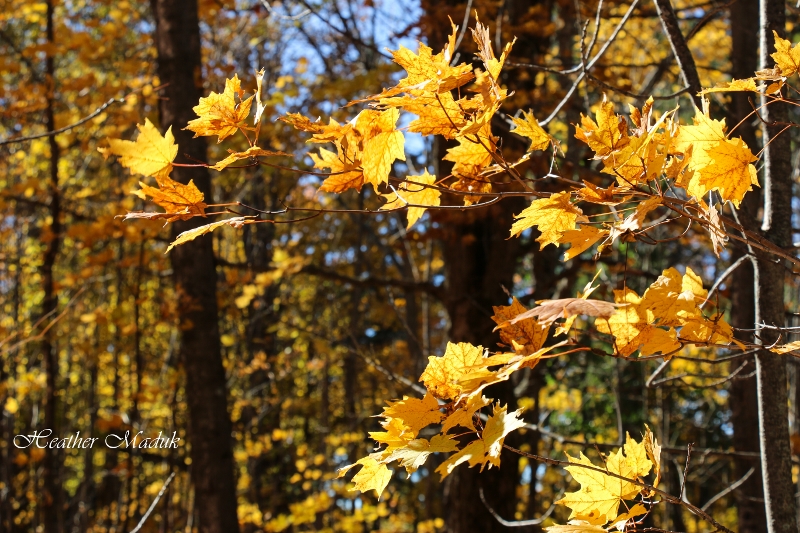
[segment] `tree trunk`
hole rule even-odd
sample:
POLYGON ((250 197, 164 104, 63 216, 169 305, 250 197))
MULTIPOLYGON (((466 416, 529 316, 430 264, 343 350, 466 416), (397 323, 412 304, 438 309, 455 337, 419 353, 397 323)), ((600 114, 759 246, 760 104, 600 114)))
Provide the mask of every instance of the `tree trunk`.
MULTIPOLYGON (((227 408, 225 373, 221 357, 216 294, 216 267, 211 237, 204 236, 177 248, 171 254, 177 295, 181 336, 180 357, 186 371, 186 392, 189 415, 188 434, 191 447, 192 473, 200 531, 204 533, 235 533, 239 531, 231 436, 231 424, 227 408)), ((201 95, 201 56, 197 0, 151 0, 156 24, 156 44, 158 52, 158 72, 161 82, 166 85, 160 107, 162 129, 172 126, 180 153, 201 161, 206 160, 206 144, 203 138, 192 138, 190 133, 182 129, 194 116, 192 109, 201 95)), ((211 177, 206 169, 201 167, 184 168, 173 170, 173 179, 182 183, 192 180, 211 204, 211 177)), ((175 223, 172 235, 201 225, 204 221, 194 219, 175 223)))
MULTIPOLYGON (((448 216, 445 226, 447 234, 443 244, 447 284, 446 306, 451 322, 450 339, 454 342, 467 342, 494 350, 499 339, 492 331, 494 323, 491 319, 492 305, 506 304, 507 300, 500 286, 511 287, 520 247, 518 239, 507 239, 514 215, 524 208, 524 202, 515 198, 478 211, 470 211, 448 216)), ((446 479, 444 501, 448 533, 464 533, 478 531, 485 533, 506 531, 505 527, 495 520, 479 496, 482 488, 487 502, 503 519, 513 520, 516 507, 516 490, 519 480, 517 464, 520 457, 504 450, 501 456, 501 468, 481 472, 476 468, 459 467, 446 479)), ((509 409, 514 409, 513 384, 507 382, 493 387, 489 393, 503 404, 511 403, 509 409)))
MULTIPOLYGON (((762 469, 768 531, 772 533, 798 531, 789 436, 786 373, 785 357, 763 349, 755 356, 758 382, 759 430, 762 469)), ((792 184, 791 175, 791 148, 789 135, 779 135, 783 125, 768 126, 772 121, 786 122, 787 109, 780 104, 763 108, 761 114, 765 124, 761 127, 766 148, 763 153, 764 174, 763 179, 764 205, 762 231, 765 237, 775 244, 784 248, 791 247, 792 184)), ((784 326, 784 283, 785 269, 783 261, 776 261, 772 255, 756 251, 755 288, 756 315, 755 320, 760 343, 768 345, 779 340, 778 331, 760 328, 759 324, 780 327, 784 326)), ((774 63, 769 54, 775 49, 773 31, 785 36, 785 4, 783 0, 760 0, 760 68, 769 68, 774 63)))
MULTIPOLYGON (((49 215, 51 219, 50 230, 51 237, 47 244, 42 262, 41 273, 43 291, 42 316, 54 321, 57 311, 58 298, 54 286, 54 269, 61 242, 61 216, 58 171, 60 156, 60 149, 55 136, 50 136, 48 140, 50 153, 49 160, 49 181, 48 185, 50 198, 49 215)), ((43 523, 45 533, 56 533, 61 531, 61 502, 58 478, 59 462, 58 457, 59 451, 48 447, 45 451, 42 477, 44 486, 43 503, 43 523)), ((58 354, 52 340, 53 332, 51 327, 44 335, 41 347, 46 377, 46 384, 44 414, 44 427, 52 431, 52 438, 58 437, 57 410, 57 392, 58 354)), ((46 127, 48 131, 55 131, 55 70, 54 57, 49 54, 46 60, 47 105, 46 110, 46 127)), ((46 20, 47 43, 54 43, 54 7, 53 0, 49 0, 47 4, 46 20)))
MULTIPOLYGON (((743 363, 748 364, 738 375, 752 377, 731 381, 729 403, 733 428, 733 443, 735 451, 750 452, 760 452, 758 433, 752 430, 758 425, 757 381, 754 374, 755 358, 751 356, 744 360, 735 360, 730 364, 729 371, 734 372, 743 363)), ((754 2, 737 1, 730 7, 733 79, 749 78, 758 67, 758 27, 751 22, 758 19, 758 5, 754 2)), ((738 457, 735 461, 735 479, 743 477, 754 466, 756 470, 745 483, 736 490, 738 523, 738 532, 743 533, 763 533, 767 531, 765 508, 763 502, 763 488, 760 463, 738 457)), ((745 261, 731 276, 731 326, 750 330, 755 322, 754 273, 751 261, 745 261)), ((754 152, 758 144, 755 129, 756 117, 745 118, 752 112, 748 95, 744 93, 731 93, 732 98, 729 113, 730 129, 743 121, 736 131, 754 152)), ((739 219, 744 226, 752 230, 756 229, 761 194, 758 188, 747 194, 738 212, 739 219)), ((741 246, 734 246, 730 261, 735 262, 747 253, 741 246)), ((746 340, 754 341, 751 334, 746 340)))

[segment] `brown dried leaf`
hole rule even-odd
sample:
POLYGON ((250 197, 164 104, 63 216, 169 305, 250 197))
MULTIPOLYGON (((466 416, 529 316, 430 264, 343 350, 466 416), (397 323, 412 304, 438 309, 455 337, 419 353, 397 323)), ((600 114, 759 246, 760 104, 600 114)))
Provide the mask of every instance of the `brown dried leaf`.
POLYGON ((503 328, 532 317, 537 317, 539 324, 548 325, 560 318, 566 318, 577 315, 584 315, 602 318, 610 318, 618 305, 608 302, 599 300, 578 298, 565 298, 554 300, 542 300, 537 307, 520 314, 510 320, 498 325, 495 329, 503 328))

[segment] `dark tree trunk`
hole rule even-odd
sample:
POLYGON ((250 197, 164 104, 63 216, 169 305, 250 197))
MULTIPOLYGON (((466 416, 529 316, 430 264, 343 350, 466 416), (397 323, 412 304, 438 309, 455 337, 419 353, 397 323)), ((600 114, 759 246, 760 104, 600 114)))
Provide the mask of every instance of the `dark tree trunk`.
MULTIPOLYGON (((729 402, 733 429, 733 444, 736 451, 759 452, 760 448, 758 434, 753 429, 758 426, 757 380, 754 375, 755 358, 749 356, 746 367, 738 375, 754 377, 731 381, 729 402)), ((756 2, 736 1, 730 9, 732 44, 732 77, 738 79, 750 77, 758 67, 758 27, 752 22, 758 19, 758 6, 756 2)), ((737 457, 735 461, 735 475, 737 479, 742 478, 753 466, 757 469, 736 492, 737 501, 738 529, 739 533, 763 533, 767 531, 766 515, 763 500, 763 488, 760 463, 737 457)), ((754 272, 752 263, 746 259, 732 275, 730 282, 731 292, 731 325, 737 328, 752 329, 755 320, 754 272)), ((756 117, 745 119, 752 111, 747 93, 731 93, 732 98, 729 113, 731 129, 744 120, 736 131, 752 150, 756 151, 757 140, 755 129, 756 117)), ((747 194, 737 216, 746 227, 755 229, 760 201, 760 189, 756 189, 747 194)), ((736 261, 747 253, 742 246, 735 246, 732 251, 731 261, 736 261)), ((735 371, 744 361, 736 360, 730 364, 730 372, 735 371)), ((752 336, 744 340, 753 341, 752 336)))
MULTIPOLYGON (((511 289, 520 251, 520 240, 508 238, 514 215, 524 209, 524 201, 515 198, 478 211, 469 211, 449 216, 443 226, 447 229, 443 245, 447 284, 446 306, 451 322, 450 340, 454 342, 469 342, 495 351, 499 337, 491 331, 495 325, 491 318, 493 305, 504 305, 508 302, 501 286, 511 289)), ((488 504, 504 519, 513 521, 516 508, 516 489, 519 481, 518 468, 518 456, 504 450, 501 456, 501 468, 481 471, 477 468, 459 467, 446 479, 444 501, 448 533, 465 533, 479 531, 486 533, 506 531, 506 527, 495 520, 481 501, 479 492, 482 488, 488 504)), ((516 409, 512 383, 507 382, 493 387, 486 393, 512 409, 516 409)))
MULTIPOLYGON (((54 286, 54 270, 61 242, 61 216, 58 168, 60 157, 60 149, 55 136, 50 136, 48 140, 50 153, 49 166, 49 181, 48 185, 50 198, 49 215, 52 221, 50 227, 51 239, 46 245, 41 270, 41 276, 43 291, 42 316, 54 321, 57 311, 58 299, 54 286)), ((43 503, 43 523, 45 533, 56 533, 61 531, 61 503, 59 481, 59 451, 48 447, 45 451, 42 477, 44 486, 43 503)), ((52 339, 53 333, 51 328, 44 335, 41 347, 46 376, 46 384, 44 414, 44 427, 52 431, 52 436, 57 437, 59 429, 56 418, 57 412, 57 393, 58 353, 52 339)), ((46 127, 48 131, 55 131, 55 71, 54 56, 48 55, 46 62, 47 103, 46 112, 46 127)), ((54 7, 53 0, 48 0, 46 16, 47 23, 46 30, 48 43, 54 43, 54 7)))
MULTIPOLYGON (((768 530, 772 533, 798 531, 789 437, 786 371, 786 362, 783 356, 764 350, 756 355, 762 472, 768 530)), ((762 129, 765 146, 763 157, 764 174, 763 179, 764 205, 762 231, 765 237, 778 246, 785 248, 791 247, 792 184, 790 136, 779 134, 784 126, 766 126, 773 121, 785 122, 787 115, 786 107, 780 104, 766 107, 761 111, 765 124, 762 129)), ((776 261, 772 255, 756 250, 755 323, 781 327, 785 324, 784 283, 785 269, 783 261, 776 261)), ((774 63, 769 54, 775 49, 773 31, 781 36, 785 35, 785 4, 783 0, 761 0, 760 68, 769 68, 774 63)), ((767 329, 759 329, 760 342, 769 345, 779 340, 778 331, 767 329)))
MULTIPOLYGON (((206 533, 235 533, 239 531, 231 436, 231 424, 228 412, 225 376, 221 355, 216 294, 216 267, 211 237, 205 236, 176 248, 171 255, 177 294, 181 335, 180 357, 186 371, 186 392, 189 415, 188 434, 191 447, 192 473, 200 531, 206 533)), ((158 72, 161 82, 166 85, 160 107, 162 130, 172 126, 180 153, 201 161, 206 160, 206 144, 203 138, 192 139, 192 134, 183 130, 189 120, 195 118, 192 108, 201 96, 201 58, 197 0, 152 0, 152 6, 156 24, 156 44, 158 52, 158 72)), ((182 183, 193 181, 210 203, 212 194, 210 175, 205 167, 175 168, 172 178, 182 183)), ((199 218, 173 224, 173 235, 205 223, 199 218)))

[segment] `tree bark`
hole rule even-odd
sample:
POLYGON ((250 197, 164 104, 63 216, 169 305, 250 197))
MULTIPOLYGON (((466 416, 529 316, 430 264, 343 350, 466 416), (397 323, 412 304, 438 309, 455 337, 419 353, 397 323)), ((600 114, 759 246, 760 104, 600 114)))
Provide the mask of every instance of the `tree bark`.
MULTIPOLYGON (((443 244, 447 284, 446 306, 451 322, 450 339, 454 342, 469 342, 495 351, 499 337, 492 331, 494 324, 491 318, 492 305, 506 304, 507 299, 500 286, 511 288, 520 248, 519 239, 507 239, 514 215, 524 208, 524 200, 513 198, 480 211, 471 211, 449 216, 443 225, 446 229, 446 237, 443 244)), ((487 503, 504 519, 513 520, 517 502, 516 491, 519 480, 517 464, 520 457, 505 450, 501 455, 501 468, 481 471, 476 468, 458 467, 445 481, 444 505, 447 533, 506 532, 506 528, 494 519, 482 502, 479 491, 483 489, 487 503)), ((511 409, 516 409, 512 382, 505 382, 492 388, 491 395, 511 409)))
MULTIPOLYGON (((755 359, 753 355, 744 361, 737 360, 731 363, 729 370, 734 371, 745 361, 748 366, 738 375, 753 377, 731 381, 729 403, 733 428, 733 443, 735 451, 760 452, 759 434, 752 429, 758 426, 757 381, 755 377, 755 359)), ((732 47, 732 78, 739 79, 750 77, 758 67, 758 28, 753 22, 759 15, 757 2, 737 1, 730 8, 732 47)), ((740 479, 753 467, 758 468, 743 485, 736 490, 738 525, 739 533, 765 533, 767 529, 760 464, 737 457, 735 461, 735 478, 740 479)), ((754 273, 752 263, 746 261, 732 274, 730 283, 731 297, 731 325, 736 328, 752 329, 755 319, 754 273)), ((757 145, 755 117, 746 118, 752 111, 748 95, 744 93, 731 93, 731 104, 729 110, 729 128, 741 123, 735 131, 754 152, 757 145)), ((746 227, 752 230, 756 229, 761 194, 760 189, 755 189, 746 195, 738 211, 739 220, 746 227)), ((732 248, 731 261, 735 262, 747 252, 740 246, 732 248)), ((754 341, 751 334, 746 340, 754 341)))
MULTIPOLYGON (((50 198, 49 215, 51 219, 50 230, 50 239, 46 246, 42 262, 41 273, 43 293, 42 316, 53 320, 57 313, 58 298, 54 286, 54 270, 61 243, 61 211, 58 169, 60 157, 60 148, 54 135, 48 138, 49 150, 49 181, 48 185, 50 198)), ((61 503, 59 481, 59 451, 47 447, 45 451, 42 476, 44 489, 42 518, 45 533, 56 533, 61 531, 61 503)), ((57 411, 57 390, 58 356, 57 349, 53 344, 53 333, 52 328, 44 334, 41 347, 46 377, 46 383, 44 413, 44 428, 51 430, 53 439, 58 436, 57 411)), ((49 54, 46 60, 47 105, 45 113, 47 131, 55 131, 55 65, 53 55, 49 54)), ((54 43, 54 0, 48 0, 46 15, 46 33, 48 43, 54 43)))
MULTIPOLYGON (((239 531, 231 436, 231 424, 227 408, 225 374, 221 355, 216 294, 216 269, 211 237, 205 236, 176 248, 171 255, 177 294, 181 336, 180 357, 186 371, 186 394, 189 414, 188 435, 191 447, 192 473, 200 531, 204 533, 235 533, 239 531)), ((206 160, 206 144, 203 138, 192 138, 190 133, 182 129, 194 116, 192 109, 201 95, 201 55, 197 0, 151 0, 156 24, 156 44, 158 52, 158 72, 161 82, 166 85, 160 107, 162 129, 172 126, 180 153, 201 161, 206 160)), ((210 203, 212 194, 210 176, 207 169, 200 167, 184 168, 173 170, 173 179, 185 184, 192 180, 210 203)), ((204 221, 194 219, 175 223, 172 235, 201 225, 204 221)))
MULTIPOLYGON (((761 448, 761 460, 768 532, 773 533, 797 531, 797 519, 789 438, 786 369, 785 357, 763 349, 755 356, 758 383, 759 433, 761 448)), ((787 111, 782 104, 762 108, 761 114, 764 121, 762 131, 765 147, 763 154, 764 174, 762 188, 764 195, 762 230, 765 237, 778 246, 786 248, 791 246, 792 187, 791 172, 791 149, 789 135, 780 135, 782 125, 767 125, 775 121, 786 121, 787 111)), ((756 327, 760 343, 768 345, 778 341, 780 335, 774 330, 759 328, 759 324, 782 327, 785 321, 784 296, 785 265, 770 255, 759 251, 756 255, 755 276, 756 327)), ((760 0, 760 68, 769 68, 774 63, 769 54, 775 49, 773 31, 782 37, 785 33, 785 4, 783 0, 760 0)), ((763 97, 762 104, 768 100, 763 97)))

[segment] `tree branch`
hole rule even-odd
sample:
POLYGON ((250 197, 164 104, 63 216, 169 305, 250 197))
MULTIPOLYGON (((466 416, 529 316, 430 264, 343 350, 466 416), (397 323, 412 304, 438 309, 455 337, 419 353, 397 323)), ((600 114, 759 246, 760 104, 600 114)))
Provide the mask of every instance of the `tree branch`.
POLYGON ((300 270, 301 273, 308 274, 346 283, 361 287, 367 287, 378 288, 386 286, 396 287, 411 290, 424 292, 433 296, 441 300, 444 296, 441 288, 436 286, 429 282, 417 282, 398 279, 382 278, 370 277, 362 279, 338 273, 313 265, 307 265, 300 270))
POLYGON ((702 104, 702 99, 698 94, 702 89, 693 56, 683 35, 678 24, 678 20, 670 0, 653 0, 674 55, 686 84, 690 90, 692 99, 695 105, 700 108, 702 104))

